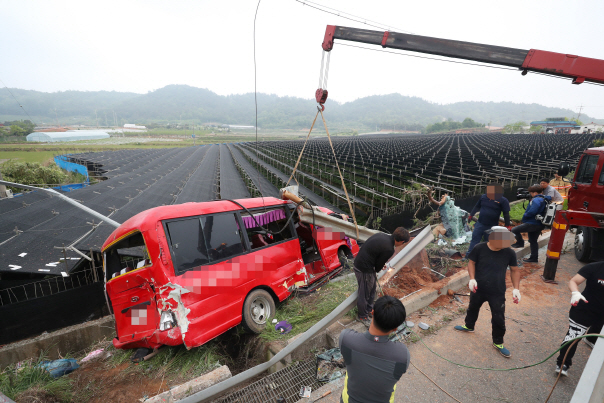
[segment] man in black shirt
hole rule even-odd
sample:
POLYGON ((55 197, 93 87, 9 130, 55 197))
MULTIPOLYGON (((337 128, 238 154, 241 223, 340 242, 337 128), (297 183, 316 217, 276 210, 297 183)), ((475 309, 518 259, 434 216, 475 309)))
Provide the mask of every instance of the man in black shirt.
POLYGON ((382 232, 371 236, 362 246, 354 261, 354 271, 358 284, 358 295, 357 304, 359 320, 368 326, 370 321, 369 318, 373 309, 375 299, 376 287, 376 273, 383 269, 385 264, 393 254, 395 246, 401 246, 408 242, 410 237, 408 231, 402 227, 398 227, 391 236, 382 232))
MULTIPOLYGON (((587 333, 588 328, 597 329, 601 329, 604 322, 604 262, 596 262, 584 266, 579 271, 569 282, 569 287, 572 293, 571 300, 571 308, 569 312, 569 328, 563 342, 564 343, 574 339, 587 333), (583 293, 579 291, 578 286, 584 282, 586 283, 583 293)), ((569 351, 563 364, 562 361, 570 345, 568 345, 561 349, 557 360, 556 373, 562 372, 562 375, 567 376, 567 370, 572 364, 572 360, 577 347, 577 343, 569 351)))
POLYGON ((478 244, 469 255, 468 270, 470 279, 469 286, 471 293, 469 305, 464 325, 455 325, 455 330, 466 332, 473 332, 482 304, 488 302, 491 310, 492 318, 492 335, 493 345, 504 357, 508 358, 512 355, 509 350, 503 346, 503 340, 505 333, 505 295, 506 285, 505 280, 508 265, 510 267, 513 286, 513 297, 514 303, 518 303, 521 297, 519 292, 520 272, 517 266, 517 258, 515 253, 510 247, 513 236, 505 227, 493 227, 490 232, 488 242, 478 244))
POLYGON ((373 319, 367 332, 363 334, 347 329, 342 331, 339 338, 339 345, 346 367, 346 377, 343 391, 339 403, 385 403, 394 401, 394 396, 397 382, 407 370, 410 362, 410 355, 406 346, 402 343, 394 342, 389 340, 389 334, 393 332, 405 321, 406 312, 402 302, 391 296, 383 296, 376 301, 373 319))

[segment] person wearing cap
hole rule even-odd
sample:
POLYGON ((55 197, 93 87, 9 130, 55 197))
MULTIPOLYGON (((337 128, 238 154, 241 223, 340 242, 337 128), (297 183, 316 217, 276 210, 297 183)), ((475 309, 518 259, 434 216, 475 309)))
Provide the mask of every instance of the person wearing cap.
POLYGON ((368 327, 370 323, 370 316, 373 309, 376 293, 376 288, 377 272, 381 271, 385 266, 386 262, 391 258, 395 251, 395 247, 403 246, 410 238, 409 232, 404 227, 397 227, 391 236, 381 232, 371 236, 367 240, 361 247, 354 261, 354 271, 358 286, 358 296, 357 301, 358 319, 368 327))
POLYGON ((544 196, 550 196, 553 203, 563 203, 564 199, 560 193, 555 188, 550 185, 550 181, 546 178, 542 178, 540 181, 540 186, 542 187, 544 196))
POLYGON ((507 228, 497 226, 488 231, 488 242, 479 243, 472 251, 469 256, 468 269, 470 280, 468 285, 471 291, 469 305, 467 311, 464 325, 458 325, 453 328, 461 332, 474 332, 476 322, 478 318, 480 309, 484 302, 488 302, 491 311, 492 335, 493 346, 503 357, 511 358, 511 353, 504 345, 505 326, 506 274, 508 266, 510 267, 511 277, 513 288, 512 294, 514 303, 519 303, 521 298, 519 287, 521 273, 517 265, 516 253, 510 248, 513 237, 507 228))
POLYGON ((503 196, 503 187, 498 184, 487 184, 486 194, 482 195, 470 213, 468 220, 469 223, 475 214, 480 213, 478 220, 474 226, 472 234, 472 239, 465 258, 469 256, 473 249, 485 236, 485 231, 489 230, 491 227, 499 225, 499 217, 503 214, 505 225, 508 229, 511 229, 510 214, 510 207, 508 199, 503 196))
MULTIPOLYGON (((569 317, 569 325, 568 330, 562 344, 589 333, 600 333, 604 322, 604 262, 595 262, 583 266, 573 278, 569 282, 569 287, 571 294, 569 317), (579 286, 585 282, 585 288, 582 294, 579 290, 579 286)), ((569 343, 560 350, 558 358, 555 372, 563 375, 568 376, 567 370, 572 366, 572 360, 577 348, 577 343, 571 347, 569 343), (565 354, 567 358, 563 361, 565 354)), ((586 338, 582 339, 592 345, 598 339, 594 337, 589 342, 586 338)))
POLYGON ((555 178, 550 181, 549 185, 559 192, 563 199, 566 200, 568 196, 568 192, 569 190, 572 186, 570 182, 571 181, 565 181, 563 177, 557 174, 554 174, 555 178))
POLYGON ((400 300, 391 296, 383 296, 376 301, 370 326, 366 333, 359 333, 350 329, 346 329, 341 332, 339 338, 339 345, 346 367, 346 376, 340 402, 345 403, 358 403, 363 402, 384 403, 393 402, 397 382, 407 370, 410 362, 410 354, 405 344, 389 340, 389 335, 394 332, 402 325, 406 318, 406 310, 400 300))

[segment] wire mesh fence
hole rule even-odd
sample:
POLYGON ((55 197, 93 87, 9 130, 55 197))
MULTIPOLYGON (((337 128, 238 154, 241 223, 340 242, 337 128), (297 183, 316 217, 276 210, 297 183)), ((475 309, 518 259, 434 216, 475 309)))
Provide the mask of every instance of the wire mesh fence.
POLYGON ((38 298, 63 292, 101 281, 102 279, 94 269, 90 268, 79 272, 70 274, 68 277, 58 276, 29 283, 11 287, 0 290, 0 306, 22 302, 38 298))
POLYGON ((293 363, 287 367, 282 369, 215 401, 213 403, 252 403, 277 402, 277 399, 282 398, 287 402, 295 402, 299 400, 302 387, 311 387, 312 391, 322 386, 321 382, 317 381, 316 374, 316 360, 312 359, 307 361, 299 361, 293 363))

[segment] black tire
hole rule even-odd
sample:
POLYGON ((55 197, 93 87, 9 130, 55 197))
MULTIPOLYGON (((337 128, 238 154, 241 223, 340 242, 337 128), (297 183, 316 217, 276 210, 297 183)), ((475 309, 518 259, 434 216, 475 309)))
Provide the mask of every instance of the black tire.
POLYGON ((341 265, 341 266, 346 267, 346 265, 348 261, 348 259, 344 249, 342 249, 342 248, 338 250, 338 259, 341 265))
POLYGON ((591 254, 591 237, 592 235, 591 230, 585 227, 577 227, 575 238, 575 255, 576 259, 582 262, 589 262, 591 254))
POLYGON ((276 310, 274 301, 272 297, 267 291, 261 289, 257 289, 249 293, 244 303, 242 315, 242 322, 243 326, 247 331, 258 334, 261 333, 266 326, 274 316, 276 310))

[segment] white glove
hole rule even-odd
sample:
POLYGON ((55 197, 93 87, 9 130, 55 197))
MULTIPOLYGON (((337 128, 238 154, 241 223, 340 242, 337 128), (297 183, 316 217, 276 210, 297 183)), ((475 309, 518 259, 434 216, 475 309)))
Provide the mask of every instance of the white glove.
POLYGON ((521 295, 519 290, 517 289, 513 289, 513 302, 517 304, 518 303, 519 303, 521 299, 521 295))
POLYGON ((477 290, 477 283, 475 279, 471 279, 469 282, 468 286, 471 292, 476 292, 477 290))
POLYGON ((582 294, 578 291, 574 291, 573 293, 572 291, 571 301, 571 305, 573 306, 577 306, 577 305, 580 300, 584 300, 587 304, 588 302, 582 294))

